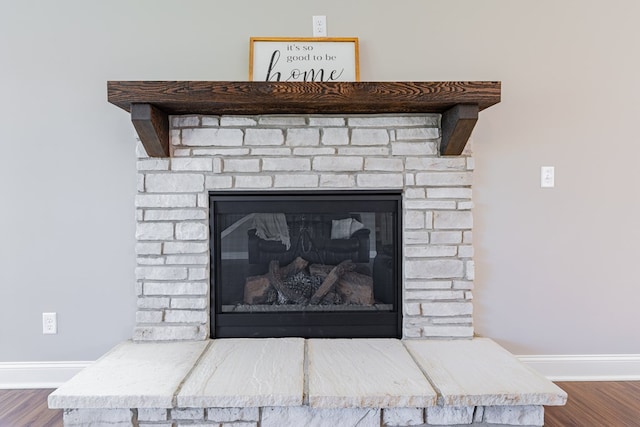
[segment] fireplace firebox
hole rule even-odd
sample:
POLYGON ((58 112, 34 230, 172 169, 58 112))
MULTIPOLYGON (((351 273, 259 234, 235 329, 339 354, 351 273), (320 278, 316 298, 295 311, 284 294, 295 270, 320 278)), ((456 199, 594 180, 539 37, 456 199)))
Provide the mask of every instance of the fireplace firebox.
POLYGON ((211 296, 211 337, 284 337, 331 338, 402 337, 401 282, 401 193, 390 191, 315 191, 307 192, 210 192, 211 296))

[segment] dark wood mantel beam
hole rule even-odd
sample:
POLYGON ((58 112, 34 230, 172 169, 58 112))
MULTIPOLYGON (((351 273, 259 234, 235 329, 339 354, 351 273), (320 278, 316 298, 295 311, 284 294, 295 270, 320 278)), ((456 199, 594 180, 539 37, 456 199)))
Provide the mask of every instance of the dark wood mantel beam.
POLYGON ((443 115, 442 155, 460 155, 477 120, 478 112, 500 102, 501 82, 231 82, 189 81, 109 81, 108 86, 108 101, 131 113, 133 123, 148 154, 154 157, 169 157, 169 116, 190 114, 199 115, 253 115, 286 114, 386 114, 438 113, 443 115))

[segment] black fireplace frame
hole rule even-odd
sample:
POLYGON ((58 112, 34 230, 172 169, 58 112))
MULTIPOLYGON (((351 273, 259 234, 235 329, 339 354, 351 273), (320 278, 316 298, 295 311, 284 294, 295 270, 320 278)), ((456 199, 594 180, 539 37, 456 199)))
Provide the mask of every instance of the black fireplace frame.
POLYGON ((402 192, 398 190, 317 190, 313 191, 209 191, 210 255, 210 337, 215 338, 255 338, 278 337, 327 338, 402 338, 402 230, 402 192), (221 282, 218 257, 221 252, 220 242, 214 237, 221 233, 215 220, 218 211, 218 202, 241 201, 257 202, 264 201, 290 201, 293 196, 299 201, 342 201, 346 203, 370 201, 381 201, 394 204, 394 232, 393 257, 395 264, 394 272, 393 307, 392 311, 331 311, 313 312, 309 311, 279 312, 222 313, 220 298, 221 287, 216 285, 221 282))

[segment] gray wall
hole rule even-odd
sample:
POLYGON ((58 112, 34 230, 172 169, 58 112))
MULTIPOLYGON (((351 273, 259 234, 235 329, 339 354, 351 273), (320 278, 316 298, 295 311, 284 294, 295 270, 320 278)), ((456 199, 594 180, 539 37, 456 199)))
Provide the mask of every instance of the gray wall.
POLYGON ((134 196, 136 185, 133 133, 127 114, 106 102, 106 80, 246 80, 249 36, 311 36, 311 15, 327 14, 329 35, 361 38, 361 80, 502 80, 503 102, 482 113, 473 137, 476 165, 474 194, 476 267, 475 316, 477 333, 496 339, 516 354, 640 353, 640 319, 637 259, 640 254, 639 139, 636 128, 640 91, 638 46, 640 3, 635 0, 498 0, 472 1, 450 0, 326 0, 321 3, 295 0, 249 1, 162 0, 56 1, 0 1, 0 137, 4 154, 0 174, 0 361, 93 360, 119 341, 130 337, 134 322, 134 196), (41 335, 41 312, 58 311, 59 335, 41 335), (556 165, 556 189, 539 189, 539 167, 556 165))

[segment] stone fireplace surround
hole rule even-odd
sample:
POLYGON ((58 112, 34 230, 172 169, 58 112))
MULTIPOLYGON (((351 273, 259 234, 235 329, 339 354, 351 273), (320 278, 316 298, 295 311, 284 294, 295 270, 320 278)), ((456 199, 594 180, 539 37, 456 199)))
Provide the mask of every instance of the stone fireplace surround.
POLYGON ((400 114, 296 114, 234 115, 188 114, 169 118, 169 157, 149 158, 142 144, 138 144, 138 194, 136 198, 137 310, 133 341, 120 345, 51 395, 50 407, 65 408, 65 425, 169 426, 384 425, 543 425, 543 405, 563 405, 567 395, 547 380, 527 368, 490 340, 474 338, 472 315, 473 264, 471 196, 473 157, 468 149, 458 157, 441 156, 442 116, 436 113, 400 114), (316 190, 391 189, 403 192, 403 340, 324 340, 282 339, 210 340, 208 191, 316 190), (242 384, 254 385, 249 391, 240 389, 242 384))
POLYGON ((471 292, 473 285, 471 189, 473 163, 471 156, 439 157, 439 114, 418 115, 350 116, 180 116, 172 118, 171 137, 171 158, 145 158, 143 152, 138 164, 137 228, 136 232, 138 312, 134 340, 153 341, 207 339, 210 331, 209 302, 209 257, 208 192, 251 190, 399 190, 403 191, 404 316, 403 337, 469 338, 473 337, 471 292))

